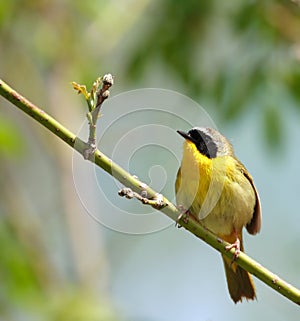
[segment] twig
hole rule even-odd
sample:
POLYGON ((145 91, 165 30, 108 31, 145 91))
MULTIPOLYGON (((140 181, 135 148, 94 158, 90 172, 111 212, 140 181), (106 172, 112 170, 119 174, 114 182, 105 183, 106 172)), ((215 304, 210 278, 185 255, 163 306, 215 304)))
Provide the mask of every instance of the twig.
POLYGON ((79 94, 82 93, 86 99, 89 110, 87 114, 87 118, 89 123, 89 136, 86 147, 83 154, 84 159, 92 159, 96 150, 96 129, 97 121, 100 116, 100 112, 103 102, 108 98, 110 94, 109 90, 113 83, 113 77, 111 74, 107 74, 102 77, 99 77, 94 83, 90 92, 87 92, 85 85, 80 85, 72 81, 73 88, 78 91, 79 94))
MULTIPOLYGON (((23 111, 36 120, 42 125, 50 130, 54 134, 60 138, 73 148, 83 155, 86 148, 86 144, 52 117, 39 108, 15 91, 0 79, 0 94, 9 101, 23 111)), ((276 275, 242 252, 241 251, 236 263, 249 272, 287 298, 300 306, 300 290, 281 279, 276 275)), ((92 159, 90 160, 99 166, 118 180, 125 186, 142 197, 143 193, 147 193, 147 198, 155 201, 150 205, 154 207, 158 193, 145 184, 140 181, 135 177, 131 175, 98 150, 96 150, 92 159)), ((183 215, 178 221, 179 224, 226 256, 232 259, 234 254, 234 249, 226 251, 225 246, 230 245, 207 230, 191 217, 189 219, 187 223, 184 219, 183 215)), ((158 209, 176 222, 181 212, 170 202, 163 196, 162 201, 165 206, 158 209)))
POLYGON ((143 190, 140 194, 131 190, 131 189, 126 187, 121 189, 118 193, 121 197, 125 197, 129 199, 135 198, 145 204, 152 206, 152 207, 157 209, 161 209, 167 206, 168 206, 168 204, 164 202, 164 198, 162 194, 157 193, 154 198, 150 199, 148 198, 146 190, 143 190))

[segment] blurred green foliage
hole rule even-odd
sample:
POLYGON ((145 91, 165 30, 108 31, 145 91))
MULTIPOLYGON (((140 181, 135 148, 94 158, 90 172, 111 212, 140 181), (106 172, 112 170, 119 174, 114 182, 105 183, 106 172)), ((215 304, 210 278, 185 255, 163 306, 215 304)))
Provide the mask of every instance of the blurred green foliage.
POLYGON ((268 144, 273 147, 281 143, 282 127, 287 125, 276 120, 283 118, 287 103, 299 110, 300 100, 299 94, 300 82, 300 8, 292 2, 284 1, 246 1, 238 3, 234 1, 228 1, 221 3, 217 1, 181 1, 169 0, 153 4, 148 12, 148 20, 155 16, 155 21, 147 30, 143 30, 143 38, 139 39, 130 57, 127 70, 132 79, 141 78, 153 60, 162 59, 165 71, 171 70, 173 75, 182 82, 182 91, 189 94, 199 102, 203 96, 209 96, 213 107, 218 115, 225 121, 235 120, 249 108, 257 108, 262 115, 265 137, 268 144), (270 111, 269 105, 275 106, 270 111))
POLYGON ((21 155, 25 150, 25 142, 22 138, 21 132, 16 127, 8 118, 2 117, 0 120, 0 155, 2 154, 3 157, 6 156, 9 158, 12 157, 16 157, 17 155, 21 155))
MULTIPOLYGON (((187 0, 142 1, 126 0, 119 1, 41 0, 10 0, 0 2, 0 76, 16 89, 38 104, 46 105, 48 111, 72 126, 75 116, 81 117, 84 112, 79 108, 68 107, 73 94, 69 81, 91 84, 95 77, 111 71, 116 77, 115 91, 132 89, 144 85, 148 87, 168 87, 189 95, 198 102, 209 101, 208 106, 223 122, 233 122, 243 117, 251 109, 255 109, 267 144, 276 149, 283 142, 285 124, 284 113, 289 109, 300 110, 300 7, 291 1, 209 1, 187 0)), ((5 108, 0 109, 0 159, 2 163, 0 178, 2 192, 0 196, 0 320, 116 320, 115 314, 104 292, 96 296, 97 288, 91 289, 78 277, 62 277, 57 269, 51 265, 51 251, 45 245, 45 230, 35 226, 29 210, 64 217, 58 224, 62 229, 52 229, 58 234, 48 236, 51 240, 58 238, 60 233, 68 236, 66 200, 62 186, 67 165, 59 158, 60 152, 54 143, 38 132, 32 121, 24 123, 29 137, 22 136, 24 128, 18 131, 19 117, 6 113, 5 108), (49 198, 54 189, 60 197, 43 205, 33 197, 29 207, 18 191, 18 182, 24 189, 28 181, 22 177, 24 164, 31 155, 44 155, 48 149, 55 155, 48 163, 40 159, 46 167, 45 172, 59 180, 45 192, 49 198), (20 153, 26 148, 33 154, 20 153)), ((81 265, 80 261, 61 255, 67 266, 81 265)), ((30 169, 35 172, 37 163, 33 163, 30 169)), ((69 251, 76 247, 72 240, 69 251)))

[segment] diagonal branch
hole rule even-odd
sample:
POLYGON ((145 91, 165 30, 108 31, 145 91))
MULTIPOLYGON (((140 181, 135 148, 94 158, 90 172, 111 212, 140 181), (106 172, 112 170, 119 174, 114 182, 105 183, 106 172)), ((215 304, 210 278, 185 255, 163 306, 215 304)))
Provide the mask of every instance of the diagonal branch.
MULTIPOLYGON (((38 107, 22 96, 0 79, 0 94, 14 105, 33 118, 65 142, 74 149, 84 156, 84 152, 89 145, 83 141, 57 121, 38 107)), ((241 251, 236 263, 266 284, 296 304, 300 305, 300 290, 286 282, 241 251)), ((89 159, 118 180, 125 186, 129 188, 133 191, 139 194, 146 193, 149 199, 155 199, 159 194, 135 177, 131 175, 101 152, 97 149, 95 152, 94 157, 89 159)), ((204 228, 196 221, 191 216, 186 224, 184 217, 179 219, 178 223, 196 236, 201 239, 226 256, 232 259, 234 254, 234 249, 228 251, 224 248, 229 244, 216 236, 204 228)), ((180 214, 178 210, 173 204, 163 197, 164 206, 159 210, 176 222, 180 214)), ((155 202, 150 204, 156 209, 155 202)))

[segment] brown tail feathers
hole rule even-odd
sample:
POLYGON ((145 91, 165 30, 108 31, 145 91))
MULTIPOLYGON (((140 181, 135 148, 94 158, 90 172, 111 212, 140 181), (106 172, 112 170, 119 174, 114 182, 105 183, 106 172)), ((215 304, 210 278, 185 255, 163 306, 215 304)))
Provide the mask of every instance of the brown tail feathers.
POLYGON ((224 264, 229 292, 232 299, 235 303, 243 300, 244 297, 247 300, 251 299, 252 300, 256 298, 255 289, 253 281, 249 273, 240 267, 236 264, 231 262, 229 258, 222 256, 224 264))

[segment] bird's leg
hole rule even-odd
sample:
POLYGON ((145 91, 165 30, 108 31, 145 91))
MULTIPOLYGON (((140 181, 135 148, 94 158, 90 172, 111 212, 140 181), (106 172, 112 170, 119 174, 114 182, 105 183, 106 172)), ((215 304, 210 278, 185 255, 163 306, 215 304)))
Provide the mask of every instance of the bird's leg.
POLYGON ((180 220, 182 219, 185 224, 187 224, 189 219, 190 214, 189 210, 185 209, 182 205, 178 205, 177 208, 180 212, 180 213, 176 221, 176 225, 174 226, 178 226, 180 229, 181 225, 179 223, 180 220))
POLYGON ((239 258, 240 250, 240 240, 238 236, 238 234, 235 230, 236 241, 235 242, 231 244, 226 246, 225 249, 228 251, 232 249, 233 248, 235 248, 235 250, 233 258, 232 263, 237 260, 238 256, 239 258))

